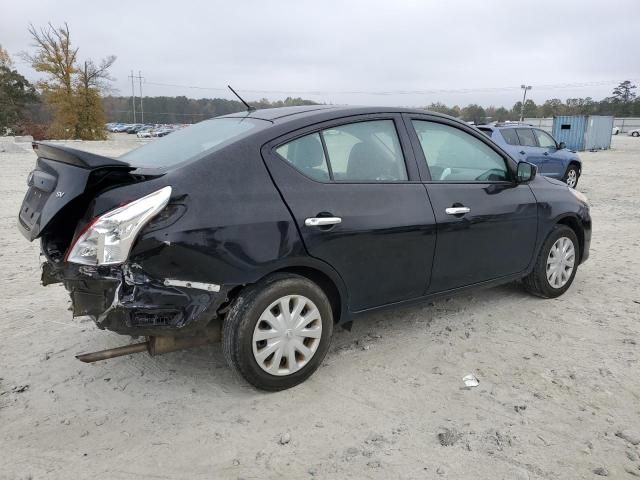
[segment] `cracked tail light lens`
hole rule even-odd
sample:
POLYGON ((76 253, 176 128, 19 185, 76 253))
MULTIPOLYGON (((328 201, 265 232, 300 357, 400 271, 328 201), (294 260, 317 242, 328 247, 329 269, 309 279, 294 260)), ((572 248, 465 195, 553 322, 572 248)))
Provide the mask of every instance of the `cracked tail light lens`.
POLYGON ((108 212, 93 220, 79 235, 69 250, 66 260, 72 263, 87 265, 109 265, 120 264, 126 261, 134 241, 144 225, 167 205, 172 191, 171 187, 167 186, 153 193, 108 212))

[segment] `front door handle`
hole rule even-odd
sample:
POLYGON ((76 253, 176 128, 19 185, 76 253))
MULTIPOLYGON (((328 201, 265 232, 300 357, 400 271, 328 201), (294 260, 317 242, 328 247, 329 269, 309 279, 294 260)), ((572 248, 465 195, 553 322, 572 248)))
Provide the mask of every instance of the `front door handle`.
POLYGON ((523 150, 522 149, 519 153, 519 154, 524 155, 527 153, 523 150))
POLYGON ((544 152, 543 154, 544 156, 548 156, 550 154, 548 152, 544 152))
POLYGON ((313 217, 305 219, 305 225, 311 227, 323 226, 340 224, 343 220, 339 217, 313 217))
POLYGON ((445 210, 446 214, 451 215, 461 215, 466 214, 470 212, 470 208, 468 207, 461 206, 459 207, 450 207, 445 210))

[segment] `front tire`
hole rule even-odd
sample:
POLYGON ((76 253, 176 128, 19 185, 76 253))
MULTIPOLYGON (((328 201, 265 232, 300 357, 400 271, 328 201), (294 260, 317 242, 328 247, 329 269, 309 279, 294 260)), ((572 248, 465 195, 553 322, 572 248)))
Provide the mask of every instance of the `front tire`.
POLYGON ((640 133, 638 132, 633 132, 632 135, 634 137, 639 137, 640 135, 640 133))
POLYGON ((227 363, 248 382, 257 388, 270 391, 284 390, 300 384, 313 374, 324 358, 328 350, 333 328, 333 317, 330 303, 326 295, 320 287, 305 277, 289 274, 276 274, 242 290, 232 304, 223 322, 222 335, 223 352, 227 363))
POLYGON ((578 182, 579 176, 579 171, 576 165, 572 165, 574 164, 568 166, 564 176, 564 181, 569 187, 574 188, 576 187, 578 182))
POLYGON ((537 296, 544 298, 555 298, 566 292, 573 282, 577 271, 580 255, 578 239, 574 231, 566 225, 556 225, 543 244, 538 256, 533 270, 524 280, 525 289, 537 296))

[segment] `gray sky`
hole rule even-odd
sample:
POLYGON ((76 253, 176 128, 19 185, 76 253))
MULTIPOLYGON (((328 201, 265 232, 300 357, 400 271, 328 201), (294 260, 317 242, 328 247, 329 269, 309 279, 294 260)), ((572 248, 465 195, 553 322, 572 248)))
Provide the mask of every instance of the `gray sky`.
POLYGON ((512 105, 521 98, 521 83, 534 85, 529 97, 539 102, 552 97, 592 96, 595 100, 608 96, 616 83, 627 78, 640 82, 640 0, 557 0, 377 1, 292 0, 272 1, 159 1, 99 2, 72 0, 20 0, 2 8, 0 19, 0 43, 15 57, 16 67, 32 80, 38 76, 15 55, 29 47, 28 22, 38 25, 68 23, 81 59, 118 55, 112 72, 119 95, 131 95, 129 72, 141 70, 147 82, 143 86, 145 95, 184 95, 192 97, 231 97, 225 90, 161 86, 154 83, 223 88, 229 83, 250 100, 266 97, 272 100, 292 95, 330 103, 422 106, 438 100, 450 104, 512 105), (392 92, 383 94, 364 94, 356 92, 392 92))

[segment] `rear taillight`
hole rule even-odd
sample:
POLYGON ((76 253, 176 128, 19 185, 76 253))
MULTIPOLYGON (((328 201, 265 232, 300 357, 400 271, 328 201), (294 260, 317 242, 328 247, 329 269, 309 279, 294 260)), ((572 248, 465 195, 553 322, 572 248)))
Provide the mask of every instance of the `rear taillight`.
POLYGON ((126 261, 132 246, 138 234, 147 222, 161 211, 168 203, 172 191, 171 187, 167 186, 155 192, 110 211, 93 220, 80 234, 69 249, 66 260, 72 263, 87 265, 109 265, 120 264, 126 261))

